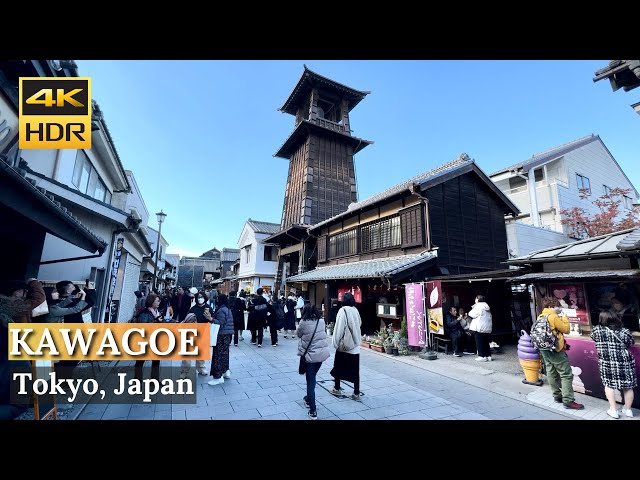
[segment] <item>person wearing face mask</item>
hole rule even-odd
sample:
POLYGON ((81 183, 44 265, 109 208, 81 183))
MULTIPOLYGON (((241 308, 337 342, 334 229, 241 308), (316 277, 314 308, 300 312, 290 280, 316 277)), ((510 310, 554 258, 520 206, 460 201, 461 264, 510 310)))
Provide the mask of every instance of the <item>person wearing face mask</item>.
POLYGON ((231 379, 231 373, 229 369, 229 349, 232 337, 234 333, 234 321, 232 312, 228 307, 228 300, 227 296, 223 294, 219 294, 217 298, 217 308, 214 315, 213 323, 220 325, 216 342, 216 346, 212 347, 211 376, 214 378, 207 383, 212 386, 224 383, 224 379, 231 379))
POLYGON ((65 316, 80 312, 88 305, 85 299, 86 293, 83 289, 75 296, 70 296, 64 299, 60 299, 59 293, 55 288, 48 287, 45 291, 49 312, 44 318, 44 322, 49 323, 63 323, 65 316), (71 304, 77 300, 79 300, 72 307, 71 304))
MULTIPOLYGON (((196 321, 198 323, 211 323, 213 318, 213 310, 208 304, 208 298, 204 292, 197 292, 195 295, 195 303, 187 313, 195 315, 196 321)), ((199 375, 208 376, 209 374, 206 369, 205 360, 196 360, 196 369, 199 375)), ((181 367, 181 378, 186 378, 191 366, 191 360, 183 360, 181 367)))

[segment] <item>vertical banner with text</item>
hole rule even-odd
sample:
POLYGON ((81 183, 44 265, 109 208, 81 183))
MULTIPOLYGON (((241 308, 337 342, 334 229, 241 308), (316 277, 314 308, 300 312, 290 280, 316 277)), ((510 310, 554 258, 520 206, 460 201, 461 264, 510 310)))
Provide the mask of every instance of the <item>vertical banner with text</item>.
POLYGON ((441 281, 432 281, 426 283, 427 299, 427 305, 428 327, 430 333, 437 334, 444 334, 444 327, 442 305, 442 296, 441 281))
POLYGON ((422 283, 405 284, 405 302, 408 336, 408 345, 413 346, 419 346, 424 347, 426 344, 426 340, 424 320, 424 308, 423 287, 422 283))
POLYGON ((106 303, 105 309, 108 314, 108 323, 113 322, 115 317, 115 312, 118 310, 112 306, 112 300, 117 282, 117 278, 124 241, 124 238, 117 238, 117 246, 114 257, 112 265, 111 275, 109 284, 109 288, 108 299, 106 303))

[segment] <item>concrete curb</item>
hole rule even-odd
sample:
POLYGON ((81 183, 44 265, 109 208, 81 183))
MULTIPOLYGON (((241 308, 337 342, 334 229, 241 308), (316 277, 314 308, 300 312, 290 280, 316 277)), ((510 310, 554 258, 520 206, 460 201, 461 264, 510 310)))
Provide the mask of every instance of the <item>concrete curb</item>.
MULTIPOLYGON (((417 355, 401 356, 394 356, 362 348, 361 351, 381 356, 391 360, 409 365, 455 380, 516 400, 535 406, 571 419, 578 419, 576 415, 569 412, 548 406, 542 403, 532 401, 528 398, 529 394, 539 391, 540 387, 524 384, 516 377, 485 368, 465 365, 452 365, 451 362, 446 362, 446 368, 442 368, 445 362, 438 363, 439 358, 434 361, 421 359, 417 355)), ((548 390, 548 384, 544 383, 548 390)))

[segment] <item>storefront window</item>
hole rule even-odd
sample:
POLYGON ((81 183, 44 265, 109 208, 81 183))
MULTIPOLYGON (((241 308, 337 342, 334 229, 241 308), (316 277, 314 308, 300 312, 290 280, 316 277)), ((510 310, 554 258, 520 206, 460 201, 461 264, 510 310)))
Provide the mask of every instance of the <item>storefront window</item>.
POLYGON ((588 298, 590 316, 592 325, 597 325, 600 312, 607 311, 621 319, 624 327, 640 335, 638 300, 640 289, 640 284, 619 282, 621 283, 601 283, 587 284, 586 287, 588 298))

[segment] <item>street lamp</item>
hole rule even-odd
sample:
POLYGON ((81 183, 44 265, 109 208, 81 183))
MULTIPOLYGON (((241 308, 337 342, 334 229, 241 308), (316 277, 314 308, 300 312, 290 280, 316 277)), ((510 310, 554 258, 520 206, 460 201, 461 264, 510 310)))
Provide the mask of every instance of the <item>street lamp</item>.
POLYGON ((160 212, 156 213, 159 226, 157 243, 156 248, 155 256, 154 271, 154 288, 157 288, 157 271, 159 251, 160 249, 161 233, 162 224, 167 216, 168 215, 161 210, 160 212))

